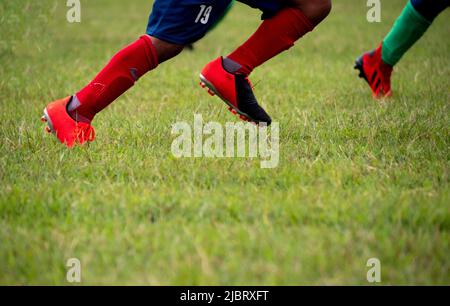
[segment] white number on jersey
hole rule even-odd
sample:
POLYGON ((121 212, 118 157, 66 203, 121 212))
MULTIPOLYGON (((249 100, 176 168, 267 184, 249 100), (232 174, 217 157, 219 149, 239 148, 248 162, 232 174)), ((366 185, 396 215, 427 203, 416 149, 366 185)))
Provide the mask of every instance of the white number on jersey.
POLYGON ((195 23, 201 22, 203 24, 207 24, 209 20, 213 7, 211 6, 201 5, 200 7, 200 11, 195 21, 195 23))

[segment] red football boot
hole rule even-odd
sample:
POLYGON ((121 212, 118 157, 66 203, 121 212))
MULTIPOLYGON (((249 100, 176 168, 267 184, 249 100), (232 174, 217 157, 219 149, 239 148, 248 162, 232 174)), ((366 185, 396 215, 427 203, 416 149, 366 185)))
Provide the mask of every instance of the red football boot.
POLYGON ((359 77, 364 78, 367 82, 371 88, 374 99, 378 99, 392 96, 391 83, 391 76, 393 69, 393 67, 383 62, 382 57, 382 43, 377 49, 370 52, 364 54, 356 60, 355 66, 354 68, 360 71, 359 77))
POLYGON ((229 107, 229 110, 234 114, 239 116, 241 120, 253 122, 257 124, 263 123, 270 125, 272 121, 270 117, 258 103, 256 98, 253 93, 252 86, 247 76, 240 74, 234 74, 227 72, 223 66, 222 59, 220 56, 219 58, 207 64, 200 74, 201 83, 199 84, 204 88, 208 88, 208 93, 213 96, 216 95, 222 99, 229 107))
POLYGON ((75 121, 67 112, 67 106, 73 97, 66 97, 66 98, 52 102, 44 109, 44 116, 40 119, 48 124, 46 128, 47 132, 55 134, 58 139, 65 145, 70 148, 77 144, 81 145, 87 142, 92 142, 95 138, 95 132, 93 127, 87 123, 75 121))

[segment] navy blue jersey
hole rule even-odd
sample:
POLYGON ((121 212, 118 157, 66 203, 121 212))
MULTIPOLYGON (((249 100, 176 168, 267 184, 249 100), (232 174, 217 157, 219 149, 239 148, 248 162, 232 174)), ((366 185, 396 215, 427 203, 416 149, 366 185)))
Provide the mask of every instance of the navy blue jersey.
MULTIPOLYGON (((182 45, 190 44, 202 38, 208 31, 223 15, 226 11, 232 0, 156 0, 151 13, 147 29, 147 34, 167 42, 182 45)), ((282 8, 282 4, 277 0, 238 0, 238 1, 263 11, 264 16, 270 16, 275 14, 282 8)))
POLYGON ((416 10, 417 11, 424 17, 428 20, 432 21, 442 12, 450 6, 450 0, 411 0, 411 3, 416 10))

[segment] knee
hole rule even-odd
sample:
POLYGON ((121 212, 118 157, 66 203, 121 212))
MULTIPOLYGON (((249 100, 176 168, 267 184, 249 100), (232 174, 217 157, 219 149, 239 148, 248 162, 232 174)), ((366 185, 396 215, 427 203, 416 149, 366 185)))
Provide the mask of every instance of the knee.
POLYGON ((151 37, 151 39, 156 51, 159 63, 161 63, 170 59, 176 56, 181 53, 185 46, 169 43, 154 37, 151 37))
POLYGON ((331 0, 290 0, 291 4, 301 10, 310 20, 314 25, 317 25, 325 19, 330 13, 332 8, 332 4, 331 0))
POLYGON ((318 7, 318 15, 317 17, 322 19, 320 21, 324 20, 330 13, 332 9, 332 1, 330 0, 314 0, 318 2, 317 9, 318 7))

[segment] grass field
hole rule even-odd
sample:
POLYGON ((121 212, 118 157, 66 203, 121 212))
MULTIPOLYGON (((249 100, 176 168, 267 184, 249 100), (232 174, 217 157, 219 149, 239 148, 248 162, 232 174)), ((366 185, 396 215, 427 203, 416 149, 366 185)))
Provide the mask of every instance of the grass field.
POLYGON ((450 284, 450 240, 449 135, 450 42, 449 11, 440 16, 430 30, 398 66, 394 75, 395 98, 381 105, 373 101, 366 85, 356 78, 352 62, 361 52, 377 46, 406 2, 402 0, 383 1, 382 23, 369 24, 366 20, 366 1, 348 0, 335 2, 330 18, 293 48, 256 71, 252 77, 262 104, 280 125, 280 166, 275 169, 261 169, 259 159, 175 159, 171 153, 171 125, 178 121, 192 122, 194 113, 202 114, 205 121, 235 121, 219 100, 209 97, 198 86, 198 73, 204 64, 239 45, 259 24, 259 12, 239 4, 217 29, 196 45, 195 52, 187 52, 148 75, 95 120, 97 140, 90 146, 68 150, 44 132, 39 118, 47 102, 73 93, 86 84, 117 50, 144 32, 152 1, 144 0, 123 1, 111 0, 82 1, 82 23, 70 25, 66 20, 65 0, 7 0, 0 3, 0 284, 66 284, 66 260, 75 256, 82 261, 82 284, 215 285, 245 285, 366 284, 367 260, 374 257, 381 260, 382 284, 450 284))

